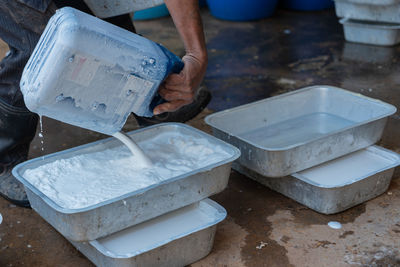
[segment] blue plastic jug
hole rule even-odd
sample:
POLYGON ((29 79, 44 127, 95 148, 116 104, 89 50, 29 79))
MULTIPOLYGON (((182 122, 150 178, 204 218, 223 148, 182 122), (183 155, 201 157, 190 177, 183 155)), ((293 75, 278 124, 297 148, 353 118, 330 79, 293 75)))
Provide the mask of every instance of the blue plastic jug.
POLYGON ((58 10, 48 23, 23 72, 20 85, 27 108, 33 112, 74 125, 106 134, 113 134, 122 128, 131 112, 139 116, 153 116, 153 107, 163 101, 157 94, 158 87, 171 72, 179 73, 183 67, 183 62, 176 56, 161 45, 92 16, 72 8, 67 7, 58 10))

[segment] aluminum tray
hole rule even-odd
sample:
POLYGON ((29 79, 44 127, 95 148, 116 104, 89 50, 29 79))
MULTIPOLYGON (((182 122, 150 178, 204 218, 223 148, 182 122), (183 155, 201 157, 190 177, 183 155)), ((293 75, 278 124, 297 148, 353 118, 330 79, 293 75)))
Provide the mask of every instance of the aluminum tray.
POLYGON ((264 176, 273 177, 282 177, 317 165, 330 160, 369 146, 378 141, 381 136, 388 117, 396 112, 396 108, 383 102, 331 86, 313 86, 292 92, 209 115, 205 120, 213 129, 213 135, 241 149, 241 156, 238 161, 242 165, 264 176))
POLYGON ((117 139, 110 138, 48 155, 43 158, 33 159, 18 165, 13 169, 13 175, 24 184, 32 207, 38 213, 57 230, 68 239, 75 241, 93 240, 110 234, 158 216, 168 212, 199 201, 221 191, 227 186, 232 162, 239 157, 240 153, 237 148, 231 146, 205 133, 186 125, 177 123, 165 123, 128 133, 137 142, 156 135, 161 132, 171 131, 206 138, 212 143, 224 147, 230 156, 217 163, 164 181, 101 203, 80 209, 68 209, 60 206, 46 196, 34 186, 24 179, 23 174, 26 169, 34 168, 55 160, 85 153, 94 152, 121 145, 117 139))
POLYGON ((110 267, 115 266, 164 266, 168 267, 179 266, 185 266, 197 261, 209 254, 212 248, 217 224, 226 217, 226 213, 225 209, 213 201, 208 199, 192 205, 159 217, 101 239, 84 243, 72 242, 73 245, 98 266, 110 267))
POLYGON ((400 24, 395 24, 379 22, 370 22, 354 20, 344 18, 339 21, 343 25, 345 38, 347 41, 359 43, 376 45, 385 46, 390 46, 398 44, 400 41, 400 24))
POLYGON ((396 153, 377 146, 372 146, 362 150, 358 151, 340 158, 292 175, 279 179, 275 179, 262 176, 248 169, 234 163, 234 168, 240 172, 268 187, 318 212, 325 214, 332 214, 340 212, 373 198, 385 192, 389 185, 394 172, 394 168, 400 164, 400 156, 396 153))
POLYGON ((341 18, 346 18, 362 20, 373 21, 389 22, 396 23, 400 23, 400 0, 335 0, 335 7, 337 16, 341 18))

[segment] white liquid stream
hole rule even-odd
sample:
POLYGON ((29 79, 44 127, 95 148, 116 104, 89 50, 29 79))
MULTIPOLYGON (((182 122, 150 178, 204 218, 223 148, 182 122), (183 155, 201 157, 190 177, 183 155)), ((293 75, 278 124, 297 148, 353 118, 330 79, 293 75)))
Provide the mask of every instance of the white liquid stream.
POLYGON ((119 140, 127 146, 134 156, 136 161, 135 163, 145 168, 149 168, 153 166, 152 162, 151 161, 142 150, 129 136, 122 132, 117 132, 112 135, 119 140))

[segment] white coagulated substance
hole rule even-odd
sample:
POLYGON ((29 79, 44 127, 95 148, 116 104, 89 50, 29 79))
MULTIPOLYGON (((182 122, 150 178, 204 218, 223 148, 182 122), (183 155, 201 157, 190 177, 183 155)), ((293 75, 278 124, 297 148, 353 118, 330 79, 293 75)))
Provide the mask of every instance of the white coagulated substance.
POLYGON ((206 139, 192 136, 183 135, 178 132, 165 132, 138 144, 154 164, 151 168, 144 168, 135 164, 134 158, 126 146, 120 146, 102 151, 79 155, 70 158, 60 159, 40 166, 34 169, 28 169, 24 172, 23 177, 48 197, 62 207, 72 209, 84 208, 122 195, 206 166, 223 160, 232 155, 218 145, 212 144, 206 139))
POLYGON ((341 229, 342 227, 341 223, 340 223, 336 221, 330 221, 328 224, 328 226, 334 229, 341 229))
POLYGON ((370 149, 366 149, 360 150, 317 166, 300 172, 299 173, 313 183, 323 186, 329 187, 340 186, 357 181, 357 179, 363 178, 367 175, 374 173, 375 171, 383 169, 393 164, 393 159, 382 157, 381 153, 377 153, 374 149, 370 149))

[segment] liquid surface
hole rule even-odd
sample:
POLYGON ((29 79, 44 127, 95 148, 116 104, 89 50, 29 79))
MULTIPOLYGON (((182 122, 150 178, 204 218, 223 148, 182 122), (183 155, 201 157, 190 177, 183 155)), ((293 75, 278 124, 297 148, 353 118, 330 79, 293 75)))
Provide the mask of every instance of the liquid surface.
POLYGON ((382 156, 373 150, 364 149, 331 161, 301 172, 299 174, 311 181, 317 184, 325 186, 332 186, 341 185, 355 181, 365 176, 387 167, 395 163, 391 159, 382 156))
POLYGON ((201 201, 199 204, 191 205, 169 213, 127 229, 98 240, 100 245, 104 246, 105 250, 112 252, 112 254, 129 256, 158 245, 182 234, 189 233, 216 221, 222 216, 215 208, 201 201))
POLYGON ((129 136, 122 132, 116 132, 113 136, 118 139, 128 147, 128 148, 132 153, 134 157, 135 162, 140 166, 149 168, 153 166, 151 161, 145 154, 142 150, 129 136))
POLYGON ((74 209, 87 207, 160 182, 218 162, 232 156, 225 148, 211 143, 203 137, 184 135, 178 132, 163 132, 156 136, 139 143, 138 144, 154 163, 152 168, 145 168, 135 164, 135 160, 131 153, 125 145, 96 152, 78 155, 68 158, 61 158, 32 169, 28 169, 21 175, 39 190, 61 207, 74 209))
POLYGON ((314 113, 266 126, 263 126, 254 130, 240 134, 239 137, 266 148, 282 148, 300 143, 303 143, 319 137, 323 135, 346 127, 354 123, 353 122, 343 118, 327 113, 314 113))

